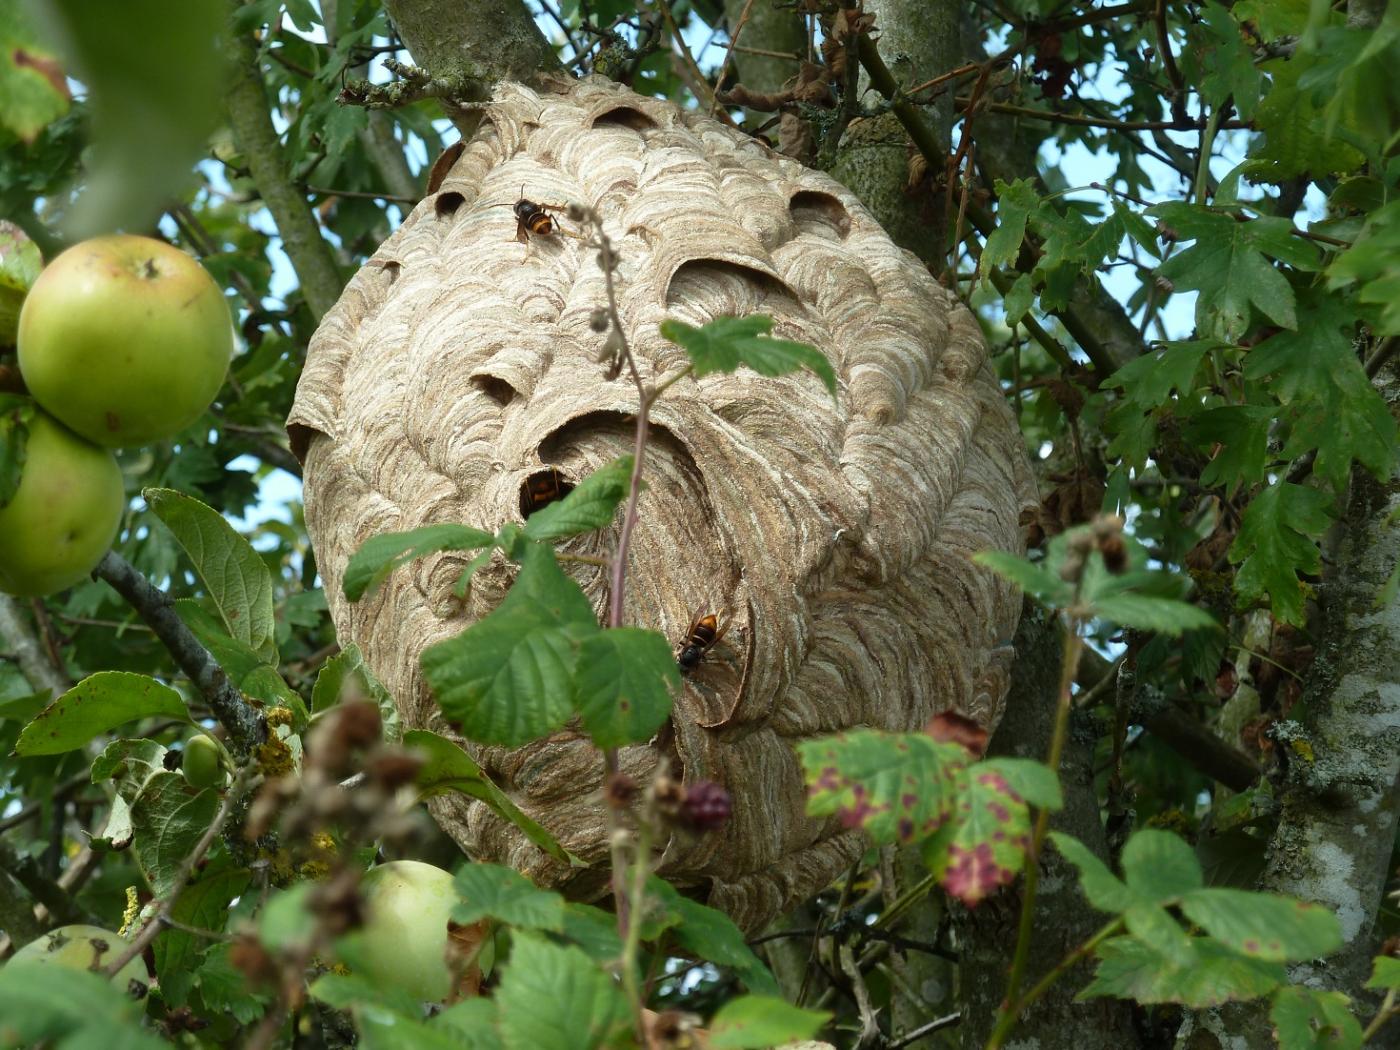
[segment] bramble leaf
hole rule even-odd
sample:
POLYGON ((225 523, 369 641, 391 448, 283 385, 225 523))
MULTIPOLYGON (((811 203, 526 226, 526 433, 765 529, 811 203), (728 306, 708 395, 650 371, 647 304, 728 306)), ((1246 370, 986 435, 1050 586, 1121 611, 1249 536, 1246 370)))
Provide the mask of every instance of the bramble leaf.
POLYGON ((721 317, 699 328, 671 319, 661 322, 661 333, 665 338, 683 347, 690 358, 697 376, 718 372, 731 372, 744 365, 765 376, 779 376, 804 368, 818 376, 832 395, 836 395, 837 381, 833 367, 824 354, 807 344, 769 337, 773 322, 769 316, 759 314, 745 317, 721 317))
POLYGON ((971 907, 1017 877, 1030 841, 1030 818, 1024 799, 1011 788, 1005 776, 985 762, 958 770, 957 801, 951 818, 922 847, 925 862, 947 892, 971 907))
POLYGON ((577 948, 552 944, 537 934, 521 931, 513 937, 512 951, 495 996, 499 1014, 499 1028, 509 1050, 588 1050, 605 1045, 629 1020, 629 1008, 615 980, 577 948))
POLYGON ((1400 989, 1400 958, 1389 956, 1378 956, 1373 959, 1373 972, 1365 987, 1382 990, 1400 989))
POLYGON ((1097 948, 1100 962, 1092 982, 1076 997, 1080 999, 1105 996, 1137 1000, 1143 1004, 1177 1003, 1197 1010, 1217 1005, 1230 1000, 1248 1000, 1267 994, 1286 980, 1283 964, 1240 956, 1208 938, 1191 938, 1189 956, 1177 962, 1136 938, 1127 936, 1109 939, 1097 948))
POLYGON ((1122 913, 1132 906, 1136 899, 1135 894, 1085 845, 1067 834, 1051 831, 1049 836, 1061 853, 1079 870, 1081 886, 1090 904, 1098 910, 1114 913, 1122 913))
POLYGON ((103 671, 89 676, 52 702, 23 729, 15 746, 16 753, 22 756, 53 755, 80 748, 101 734, 131 721, 156 716, 189 720, 189 714, 184 700, 177 691, 149 676, 121 671, 103 671))
POLYGON ((1189 845, 1176 834, 1155 829, 1143 829, 1133 834, 1123 848, 1120 860, 1126 885, 1132 893, 1140 899, 1159 904, 1171 904, 1185 894, 1201 887, 1203 878, 1199 862, 1189 845))
POLYGON ((649 739, 671 714, 673 692, 680 689, 681 681, 671 643, 656 631, 624 627, 601 631, 584 640, 577 677, 575 702, 586 731, 599 748, 617 747, 649 739))
POLYGON ((1342 933, 1336 916, 1320 905, 1270 894, 1225 888, 1203 888, 1184 895, 1180 904, 1183 914, 1216 940, 1247 956, 1280 962, 1303 961, 1328 955, 1342 946, 1342 933))
POLYGON ((652 876, 647 883, 647 895, 676 916, 677 921, 670 926, 670 934, 680 946, 711 963, 731 968, 751 993, 769 996, 781 995, 779 986, 767 967, 750 948, 742 932, 727 915, 683 896, 673 887, 657 876, 652 876))
POLYGON ((1228 554, 1231 560, 1240 563, 1235 582, 1237 598, 1241 607, 1266 595, 1270 600, 1274 616, 1287 624, 1302 625, 1304 586, 1297 577, 1299 573, 1316 574, 1321 568, 1321 557, 1315 541, 1331 525, 1330 500, 1320 491, 1280 480, 1264 490, 1249 503, 1242 516, 1240 528, 1228 554))
POLYGON ((442 523, 400 532, 379 534, 365 541, 351 557, 345 569, 342 586, 346 598, 353 602, 373 593, 388 575, 399 567, 414 559, 442 551, 471 550, 491 546, 496 538, 490 533, 458 523, 442 523))
POLYGON ((484 918, 492 918, 518 928, 558 931, 564 927, 564 898, 556 892, 538 888, 523 875, 510 868, 488 863, 469 863, 458 870, 454 877, 454 887, 462 899, 453 909, 453 921, 463 924, 474 923, 484 918))
POLYGON ((530 515, 523 528, 523 533, 528 539, 545 541, 565 538, 603 528, 612 523, 617 509, 628 497, 634 459, 626 454, 584 478, 563 498, 545 506, 530 515))
POLYGON ((1340 992, 1319 990, 1302 985, 1287 985, 1275 991, 1270 1016, 1279 1050, 1355 1050, 1363 1044, 1363 1029, 1351 1011, 1349 998, 1340 992))
POLYGON ((708 1046, 715 1050, 762 1050, 783 1044, 812 1038, 831 1018, 830 1012, 802 1009, 778 997, 750 995, 732 999, 719 1009, 710 1022, 708 1046))

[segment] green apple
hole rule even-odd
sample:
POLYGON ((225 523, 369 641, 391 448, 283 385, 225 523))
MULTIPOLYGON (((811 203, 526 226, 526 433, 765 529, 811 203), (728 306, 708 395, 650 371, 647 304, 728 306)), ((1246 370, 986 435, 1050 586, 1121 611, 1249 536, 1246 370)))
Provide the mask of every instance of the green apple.
MULTIPOLYGON (((69 925, 52 930, 18 950, 7 965, 19 965, 27 963, 63 966, 72 969, 101 970, 126 949, 128 943, 115 933, 91 925, 69 925)), ((112 979, 113 983, 129 991, 137 998, 145 996, 149 983, 149 977, 144 963, 139 955, 127 962, 112 979)))
POLYGON ((216 741, 206 734, 200 733, 192 736, 184 745, 181 770, 187 782, 194 788, 201 789, 224 786, 227 778, 222 763, 222 749, 216 741))
MULTIPOLYGON (((28 420, 26 452, 18 486, 9 502, 0 507, 0 591, 22 596, 42 596, 67 588, 88 576, 115 539, 125 502, 122 474, 111 452, 81 439, 40 411, 33 411, 28 420)), ((11 430, 0 434, 0 441, 13 440, 11 430)))
POLYGON ((385 863, 369 870, 361 883, 365 924, 348 942, 347 960, 353 971, 387 987, 398 988, 420 1001, 440 1002, 463 993, 453 972, 461 974, 473 960, 485 935, 485 927, 460 930, 453 938, 454 965, 449 965, 449 924, 454 906, 461 901, 449 872, 422 862, 407 860, 385 863))
POLYGON ((230 314, 220 288, 196 260, 164 242, 133 235, 113 235, 86 240, 62 253, 43 270, 24 301, 18 327, 18 361, 26 386, 42 407, 80 435, 108 447, 138 446, 171 437, 198 419, 211 403, 225 379, 233 346, 230 314))

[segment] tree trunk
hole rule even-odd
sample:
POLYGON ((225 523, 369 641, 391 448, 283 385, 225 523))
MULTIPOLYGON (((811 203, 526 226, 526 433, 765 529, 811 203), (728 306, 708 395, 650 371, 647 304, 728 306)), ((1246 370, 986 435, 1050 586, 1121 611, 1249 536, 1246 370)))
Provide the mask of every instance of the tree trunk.
MULTIPOLYGON (((955 906, 955 927, 962 953, 961 996, 964 1020, 958 1030, 963 1048, 981 1047, 992 1030, 1005 988, 1017 937, 1020 897, 1013 889, 991 899, 973 911, 955 906)), ((1027 604, 1016 638, 1017 659, 1005 714, 992 739, 989 753, 1043 759, 1055 715, 1061 628, 1042 611, 1027 604)), ((1072 969, 1023 1017, 1008 1046, 1053 1050, 1126 1050, 1139 1045, 1131 1026, 1131 1005, 1114 1000, 1072 1001, 1091 976, 1088 964, 1072 969)), ((1090 908, 1080 892, 1075 870, 1048 843, 1042 857, 1031 954, 1023 987, 1029 988, 1049 969, 1103 925, 1106 916, 1090 908)), ((1098 730, 1071 722, 1060 773, 1066 807, 1052 819, 1052 828, 1073 835, 1105 859, 1107 850, 1093 780, 1093 746, 1098 730)))

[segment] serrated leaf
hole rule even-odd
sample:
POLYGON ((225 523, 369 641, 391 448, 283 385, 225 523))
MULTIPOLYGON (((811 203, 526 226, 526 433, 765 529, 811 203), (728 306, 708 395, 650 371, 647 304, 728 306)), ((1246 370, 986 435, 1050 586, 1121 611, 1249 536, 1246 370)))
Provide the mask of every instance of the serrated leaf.
POLYGON ((496 541, 492 533, 452 522, 425 526, 403 532, 385 533, 374 536, 362 543, 347 563, 341 589, 348 600, 354 602, 373 593, 390 573, 411 560, 442 551, 472 550, 490 546, 496 541))
POLYGON ((271 573, 262 558, 222 515, 200 501, 170 489, 147 489, 142 493, 153 513, 166 525, 191 560, 196 571, 215 604, 228 634, 257 652, 264 662, 274 667, 278 663, 271 573))
POLYGON ((674 320, 667 320, 661 323, 661 335, 686 350, 697 376, 718 372, 732 372, 745 365, 764 376, 778 376, 805 368, 818 376, 834 397, 837 389, 835 370, 822 352, 803 343, 769 337, 773 324, 772 318, 758 314, 745 317, 721 317, 699 328, 674 320))
POLYGON ((530 542, 523 549, 520 574, 498 609, 456 637, 429 647, 421 657, 426 680, 449 721, 458 723, 469 739, 514 747, 545 735, 563 725, 573 712, 574 674, 583 641, 600 630, 589 602, 577 585, 560 570, 549 548, 530 542))
POLYGON ((1317 574, 1322 564, 1316 541, 1331 524, 1330 499, 1320 491, 1280 480, 1264 490, 1251 501, 1243 513, 1239 531, 1229 550, 1229 558, 1240 565, 1234 581, 1237 599, 1241 607, 1265 596, 1269 598, 1274 616, 1283 622, 1300 626, 1304 621, 1304 586, 1298 578, 1298 573, 1317 574))
POLYGON ((597 962, 611 963, 622 957, 623 945, 617 929, 616 916, 592 906, 570 902, 565 904, 563 935, 597 962))
POLYGON ((1158 271, 1179 290, 1197 289, 1196 322, 1201 334, 1231 341, 1243 335, 1249 323, 1251 306, 1278 325, 1290 329, 1297 328, 1295 293, 1287 280, 1268 260, 1272 256, 1305 271, 1317 268, 1317 248, 1292 234, 1291 221, 1274 217, 1257 217, 1241 223, 1228 214, 1175 200, 1154 207, 1149 212, 1174 229, 1181 240, 1194 242, 1165 261, 1158 271))
POLYGON ((554 858, 576 867, 583 863, 566 851, 548 831, 525 813, 486 776, 474 759, 455 743, 429 731, 415 730, 404 734, 402 742, 405 747, 418 751, 426 758, 415 780, 422 799, 451 792, 460 792, 483 802, 498 815, 520 829, 527 839, 554 858))
POLYGON ((179 773, 163 772, 155 774, 132 804, 132 820, 136 830, 133 849, 139 867, 156 897, 165 897, 176 888, 180 869, 200 838, 212 823, 219 807, 219 793, 214 788, 196 792, 179 773))
POLYGON ((502 1050, 503 1046, 497 1027, 497 1010, 494 1001, 486 998, 471 998, 449 1006, 428 1021, 428 1027, 449 1032, 458 1042, 459 1050, 502 1050))
POLYGON ((997 226, 987 238, 979 265, 979 273, 984 277, 994 269, 1014 263, 1019 253, 1029 216, 1041 206, 1032 180, 1022 179, 1009 184, 997 179, 994 187, 997 203, 997 226))
POLYGON ((1400 958, 1389 956, 1378 956, 1373 959, 1373 971, 1365 986, 1367 988, 1387 991, 1400 988, 1400 958))
POLYGON ((1351 1011, 1348 996, 1336 991, 1326 991, 1299 985, 1288 985, 1276 990, 1269 1017, 1280 1050, 1355 1050, 1363 1044, 1362 1028, 1351 1011))
POLYGON ((577 674, 575 703, 586 731, 599 748, 613 748, 650 739, 671 714, 673 693, 680 689, 681 681, 671 642, 658 632, 636 628, 622 627, 599 632, 584 641, 577 674))
POLYGON ((1195 413, 1187 422, 1183 432, 1184 438, 1213 455, 1201 475, 1201 483, 1206 486, 1225 485, 1231 497, 1242 485, 1254 485, 1264 480, 1269 436, 1276 410, 1270 406, 1234 405, 1208 409, 1195 413))
POLYGON ((796 745, 808 787, 808 813, 814 816, 838 815, 847 827, 861 827, 877 844, 908 843, 932 834, 951 816, 957 799, 960 772, 969 764, 969 752, 957 743, 936 741, 922 734, 896 734, 870 730, 858 730, 836 736, 803 741, 796 745))
POLYGON ((1174 391, 1184 396, 1194 388, 1194 379, 1206 354, 1223 346, 1219 341, 1204 339, 1160 344, 1122 367, 1109 378, 1104 385, 1123 389, 1124 401, 1147 412, 1165 405, 1174 391))
MULTIPOLYGON (((206 873, 182 890, 172 910, 171 918, 185 925, 219 934, 225 929, 230 902, 245 890, 251 880, 249 869, 234 868, 206 873)), ((173 927, 158 934, 153 946, 155 966, 163 999, 172 1006, 183 1006, 193 984, 197 960, 209 942, 182 929, 173 927)))
POLYGON ((248 1025, 263 1015, 268 997, 262 990, 250 987, 242 972, 235 968, 228 958, 232 943, 220 943, 209 948, 196 974, 196 980, 204 1006, 214 1012, 226 1012, 242 1025, 248 1025))
POLYGON ((44 128, 67 112, 70 105, 70 96, 64 70, 53 49, 42 41, 21 0, 0 0, 0 98, 5 102, 0 108, 0 124, 25 142, 32 142, 44 128))
POLYGON ((1123 916, 1128 932, 1133 936, 1176 965, 1189 966, 1193 960, 1193 943, 1178 923, 1162 906, 1149 901, 1139 900, 1126 910, 1123 916))
POLYGON ((1131 892, 1140 899, 1159 904, 1171 904, 1183 895, 1201 887, 1203 878, 1199 862, 1188 844, 1177 835, 1156 829, 1143 829, 1133 834, 1124 846, 1120 859, 1124 880, 1131 892))
POLYGON ((1187 602, 1147 595, 1126 593, 1096 598, 1092 604, 1094 615, 1118 626, 1159 633, 1176 638, 1185 631, 1218 628, 1218 623, 1208 612, 1187 602))
POLYGON ((464 925, 474 923, 484 918, 493 918, 517 928, 540 929, 557 932, 563 928, 564 912, 564 898, 556 892, 538 888, 524 876, 510 868, 488 863, 472 863, 461 868, 454 877, 454 887, 463 900, 454 907, 453 920, 464 925))
POLYGON ((980 551, 973 555, 973 562, 990 569, 1019 587, 1028 594, 1051 608, 1066 607, 1073 600, 1073 591, 1069 584, 1047 569, 1045 565, 1031 562, 1023 557, 1001 551, 980 551))
POLYGON ((422 1012, 422 1005, 415 1000, 412 994, 399 987, 390 985, 353 973, 344 974, 332 972, 321 975, 311 984, 308 990, 311 996, 339 1010, 354 1012, 357 1007, 380 1007, 398 1014, 407 1022, 412 1023, 422 1012))
POLYGON ((1314 101, 1311 92, 1299 91, 1298 80, 1314 63, 1311 55, 1300 53, 1285 61, 1270 62, 1265 67, 1272 77, 1272 86, 1260 104, 1256 120, 1264 139, 1263 144, 1252 151, 1252 159, 1268 162, 1268 180, 1275 182, 1305 174, 1316 178, 1353 171, 1366 161, 1363 153, 1329 131, 1323 108, 1314 101))
POLYGON ((1175 1003, 1195 1009, 1217 1006, 1227 1001, 1253 999, 1266 994, 1285 981, 1283 964, 1241 956, 1207 938, 1192 938, 1190 960, 1186 965, 1175 962, 1134 937, 1116 937, 1105 942, 1097 948, 1100 962, 1093 980, 1076 998, 1083 999, 1105 996, 1136 1000, 1144 1004, 1175 1003))
POLYGON ((94 1030, 107 1032, 107 1045, 115 1045, 111 1033, 121 1031, 120 1050, 161 1050, 168 1045, 140 1030, 145 1003, 137 1001, 99 974, 61 966, 19 963, 0 967, 0 1043, 7 1046, 29 1046, 52 1040, 66 1047, 78 1035, 90 1040, 94 1030))
POLYGON ((188 709, 179 693, 149 676, 126 672, 104 671, 89 676, 45 708, 22 732, 15 746, 16 753, 23 756, 52 755, 80 748, 99 735, 131 721, 156 716, 189 720, 188 709))
POLYGON ((676 916, 677 921, 670 929, 670 934, 682 948, 709 962, 731 968, 751 993, 769 996, 780 996, 779 986, 770 971, 749 946, 742 932, 727 915, 683 896, 673 887, 657 876, 652 876, 647 883, 647 894, 676 916))
MULTIPOLYGON (((26 294, 38 276, 43 264, 39 249, 21 228, 8 220, 0 220, 0 347, 14 346, 16 341, 19 312, 26 294)), ((0 507, 8 500, 3 481, 3 467, 0 467, 0 507)), ((0 451, 4 443, 4 431, 0 428, 0 451)), ((13 0, 0 0, 0 10, 8 2, 13 0)), ((4 88, 0 85, 0 98, 5 97, 4 88)), ((0 400, 0 413, 4 413, 4 402, 0 400)), ((4 56, 0 56, 0 68, 4 63, 4 56)))
POLYGON ((710 1022, 708 1046, 714 1050, 762 1050, 782 1044, 812 1038, 831 1018, 830 1012, 802 1009, 778 997, 750 995, 732 999, 719 1009, 710 1022))
POLYGON ((1044 763, 1036 760, 1010 757, 996 757, 982 760, 974 768, 983 772, 993 772, 1001 776, 1011 788, 1029 804, 1056 812, 1063 807, 1063 799, 1058 775, 1044 763))
POLYGON ((1202 888, 1185 895, 1180 904, 1183 914, 1212 937, 1236 951, 1251 957, 1280 962, 1303 961, 1325 956, 1342 946, 1342 936, 1337 917, 1318 904, 1274 895, 1227 888, 1202 888))
POLYGON ((1090 904, 1099 910, 1117 914, 1126 911, 1136 900, 1135 894, 1085 845, 1067 834, 1051 830, 1049 837, 1066 859, 1078 869, 1080 876, 1080 884, 1090 904))
POLYGON ((634 458, 626 454, 582 479, 564 498, 548 504, 530 515, 523 529, 523 534, 529 539, 547 541, 570 537, 603 528, 611 524, 618 508, 628 497, 634 458))
POLYGON ((1348 476, 1354 459, 1380 478, 1388 477, 1396 457, 1397 425, 1386 404, 1366 374, 1352 346, 1351 336, 1356 324, 1355 315, 1334 297, 1310 289, 1301 300, 1310 321, 1298 332, 1279 332, 1255 346, 1245 358, 1245 379, 1264 384, 1290 411, 1284 416, 1291 426, 1283 457, 1296 460, 1315 449, 1314 473, 1340 487, 1348 476))
POLYGON ((1182 57, 1183 70, 1191 81, 1199 86, 1202 95, 1215 109, 1230 99, 1243 118, 1249 119, 1253 114, 1261 92, 1261 75, 1255 66, 1253 55, 1242 38, 1240 28, 1225 8, 1214 2, 1204 5, 1201 21, 1188 27, 1188 46, 1182 57))
POLYGON ((1357 297, 1362 304, 1375 308, 1375 329, 1379 335, 1400 335, 1400 297, 1395 293, 1400 286, 1400 201, 1395 201, 1371 213, 1354 244, 1335 259, 1327 271, 1329 287, 1334 289, 1356 286, 1357 297))
POLYGON ((499 1028, 509 1050, 593 1050, 606 1044, 610 1038, 629 1023, 629 1009, 616 980, 578 949, 550 943, 534 933, 522 932, 513 937, 512 951, 495 997, 499 1013, 499 1028))
POLYGON ((312 691, 311 714, 316 715, 339 703, 347 682, 354 682, 363 666, 363 657, 356 644, 350 643, 347 647, 325 662, 318 673, 312 691))
POLYGON ((956 799, 951 818, 926 842, 923 851, 924 860, 945 890, 968 906, 974 906, 1001 886, 1012 882, 1021 869, 1030 843, 1030 821, 1027 805, 1001 774, 983 762, 959 770, 955 787, 956 799))

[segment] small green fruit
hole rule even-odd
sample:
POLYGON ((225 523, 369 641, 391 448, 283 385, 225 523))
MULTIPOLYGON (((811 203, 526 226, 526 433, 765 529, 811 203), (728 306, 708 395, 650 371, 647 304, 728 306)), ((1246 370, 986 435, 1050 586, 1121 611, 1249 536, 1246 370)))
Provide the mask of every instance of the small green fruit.
POLYGON ((42 271, 23 303, 18 326, 18 362, 26 385, 41 406, 77 433, 109 448, 138 446, 171 437, 196 421, 211 403, 224 381, 233 348, 232 322, 221 289, 196 260, 164 242, 131 234, 91 238, 63 252, 42 271))
POLYGON ((387 863, 371 869, 361 882, 366 924, 354 937, 353 957, 348 960, 355 972, 386 986, 399 989, 422 1001, 440 1002, 462 991, 453 972, 461 973, 477 954, 485 929, 469 928, 451 939, 455 966, 448 966, 449 926, 453 909, 460 901, 450 873, 427 863, 406 860, 387 863))
POLYGON ((114 540, 125 504, 122 474, 112 454, 76 436, 38 410, 29 417, 25 459, 18 487, 9 503, 0 508, 0 591, 21 596, 43 596, 76 584, 88 576, 114 540))
MULTIPOLYGON (((61 927, 46 933, 17 951, 7 965, 18 965, 26 962, 84 970, 101 970, 127 948, 127 942, 116 934, 98 927, 78 924, 61 927)), ((146 993, 150 980, 144 963, 139 955, 130 960, 112 979, 112 983, 129 991, 134 998, 142 998, 146 993)))
POLYGON ((188 783, 197 790, 214 787, 222 788, 226 782, 226 774, 221 762, 222 756, 220 746, 209 736, 201 733, 190 738, 184 746, 181 770, 188 783))

